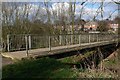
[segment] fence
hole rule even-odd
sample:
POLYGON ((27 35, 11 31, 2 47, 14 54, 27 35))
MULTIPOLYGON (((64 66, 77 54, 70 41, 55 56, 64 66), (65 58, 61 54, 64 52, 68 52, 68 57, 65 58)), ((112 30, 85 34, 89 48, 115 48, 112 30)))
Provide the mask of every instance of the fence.
POLYGON ((15 34, 7 35, 7 51, 11 51, 24 50, 43 48, 49 48, 51 50, 52 47, 62 46, 66 46, 78 44, 80 45, 86 43, 91 43, 95 42, 106 41, 115 40, 117 37, 118 36, 114 34, 102 33, 88 33, 86 34, 76 34, 72 35, 74 34, 58 35, 47 35, 43 36, 39 35, 34 35, 30 34, 28 35, 24 34, 18 35, 15 34))

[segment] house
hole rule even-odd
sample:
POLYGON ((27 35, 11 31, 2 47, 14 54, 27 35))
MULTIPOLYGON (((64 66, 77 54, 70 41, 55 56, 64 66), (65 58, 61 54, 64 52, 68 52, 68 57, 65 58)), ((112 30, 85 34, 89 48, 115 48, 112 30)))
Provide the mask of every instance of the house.
POLYGON ((73 25, 66 24, 68 25, 63 25, 65 26, 62 25, 54 26, 53 25, 54 29, 58 29, 63 31, 65 29, 69 35, 70 33, 71 35, 72 31, 73 29, 75 33, 76 31, 76 33, 79 32, 80 28, 81 30, 81 25, 76 25, 76 24, 72 26, 73 25))
POLYGON ((116 23, 109 23, 109 29, 110 29, 116 32, 118 29, 118 24, 116 23))
POLYGON ((90 21, 88 22, 84 22, 84 24, 82 23, 83 24, 77 23, 75 23, 72 27, 72 24, 68 24, 64 26, 63 26, 62 25, 58 27, 57 25, 56 28, 60 28, 61 26, 61 30, 64 30, 64 27, 67 29, 65 29, 68 33, 72 33, 71 32, 73 29, 75 33, 78 33, 80 31, 96 31, 98 26, 98 23, 94 21, 90 21))
POLYGON ((96 31, 98 24, 98 23, 94 21, 91 21, 87 22, 84 26, 85 30, 89 30, 96 31))

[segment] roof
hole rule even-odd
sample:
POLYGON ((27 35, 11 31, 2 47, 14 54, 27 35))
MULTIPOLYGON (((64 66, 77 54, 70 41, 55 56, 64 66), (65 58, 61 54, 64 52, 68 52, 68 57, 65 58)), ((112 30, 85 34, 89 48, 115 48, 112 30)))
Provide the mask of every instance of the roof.
POLYGON ((90 21, 85 24, 85 25, 89 25, 87 26, 92 25, 98 25, 98 23, 94 21, 90 21))

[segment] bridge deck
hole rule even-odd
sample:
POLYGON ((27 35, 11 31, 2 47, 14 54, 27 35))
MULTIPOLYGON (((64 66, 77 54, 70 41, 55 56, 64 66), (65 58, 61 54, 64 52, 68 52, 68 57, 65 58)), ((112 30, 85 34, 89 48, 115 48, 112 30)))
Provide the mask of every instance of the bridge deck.
MULTIPOLYGON (((100 42, 86 43, 79 44, 73 45, 62 46, 54 47, 51 48, 51 52, 49 49, 49 48, 34 49, 28 51, 29 52, 29 56, 32 57, 44 56, 58 54, 71 51, 85 49, 85 48, 89 48, 99 46, 111 44, 115 43, 117 41, 102 41, 100 42)), ((15 52, 6 52, 1 54, 5 57, 8 57, 14 59, 19 59, 26 58, 27 57, 26 52, 27 51, 17 51, 15 52)))

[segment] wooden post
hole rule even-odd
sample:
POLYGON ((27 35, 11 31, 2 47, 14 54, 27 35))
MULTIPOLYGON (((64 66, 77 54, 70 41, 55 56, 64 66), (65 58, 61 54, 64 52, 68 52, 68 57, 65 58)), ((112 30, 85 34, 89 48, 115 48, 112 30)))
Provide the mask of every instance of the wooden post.
POLYGON ((29 34, 29 49, 31 49, 31 36, 29 34))
POLYGON ((79 46, 81 43, 81 35, 79 35, 79 46))
POLYGON ((9 53, 10 49, 10 39, 9 41, 10 37, 11 36, 7 35, 7 50, 9 53))
POLYGON ((49 36, 49 51, 51 51, 51 36, 49 36))
POLYGON ((26 34, 25 38, 26 44, 26 55, 28 58, 28 36, 26 34))

